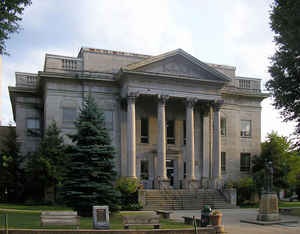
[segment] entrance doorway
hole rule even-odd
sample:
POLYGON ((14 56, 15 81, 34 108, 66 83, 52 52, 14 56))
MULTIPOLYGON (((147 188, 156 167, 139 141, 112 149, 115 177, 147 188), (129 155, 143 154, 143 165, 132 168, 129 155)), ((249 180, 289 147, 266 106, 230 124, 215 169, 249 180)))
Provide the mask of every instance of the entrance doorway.
POLYGON ((170 181, 170 186, 173 187, 174 185, 174 179, 175 165, 174 161, 176 160, 167 159, 166 162, 167 176, 170 181))

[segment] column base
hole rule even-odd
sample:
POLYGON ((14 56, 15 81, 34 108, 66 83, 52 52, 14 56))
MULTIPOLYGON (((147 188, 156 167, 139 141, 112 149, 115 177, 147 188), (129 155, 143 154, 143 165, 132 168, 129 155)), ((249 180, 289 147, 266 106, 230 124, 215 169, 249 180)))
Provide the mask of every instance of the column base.
POLYGON ((155 188, 158 189, 162 190, 163 189, 168 189, 172 188, 170 186, 170 180, 168 179, 159 179, 161 178, 155 180, 155 188))
POLYGON ((200 181, 196 179, 185 179, 184 182, 184 188, 190 190, 195 190, 199 189, 200 185, 200 181))
POLYGON ((214 179, 209 179, 208 186, 208 188, 213 189, 218 189, 218 190, 223 188, 223 181, 219 178, 212 178, 214 179))
POLYGON ((202 177, 201 180, 201 188, 204 189, 208 189, 209 187, 209 178, 207 177, 202 177))

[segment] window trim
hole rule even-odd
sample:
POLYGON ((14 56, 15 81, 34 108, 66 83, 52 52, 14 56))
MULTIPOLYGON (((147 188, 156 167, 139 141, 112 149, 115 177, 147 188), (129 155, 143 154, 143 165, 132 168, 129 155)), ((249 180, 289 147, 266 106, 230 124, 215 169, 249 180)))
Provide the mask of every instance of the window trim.
POLYGON ((248 120, 242 119, 240 121, 240 137, 243 138, 251 138, 252 136, 252 120, 248 120), (246 121, 250 123, 250 128, 248 136, 247 134, 243 134, 247 132, 246 131, 242 131, 242 124, 243 120, 245 123, 246 121))
POLYGON ((36 137, 40 137, 41 135, 41 119, 37 117, 28 117, 30 118, 26 118, 26 134, 27 136, 36 137), (28 121, 31 120, 38 120, 39 122, 38 121, 38 126, 33 128, 29 128, 28 125, 28 121))
POLYGON ((226 152, 221 152, 221 170, 223 173, 226 172, 226 152))
POLYGON ((145 144, 149 144, 149 119, 148 117, 144 117, 140 119, 141 123, 140 128, 140 143, 145 144), (146 129, 147 127, 147 135, 143 135, 142 132, 143 134, 142 128, 143 130, 143 124, 142 124, 146 119, 147 124, 146 129), (145 140, 145 142, 142 141, 145 140))
POLYGON ((140 179, 143 180, 149 180, 149 160, 145 159, 142 159, 140 162, 140 179), (146 172, 142 172, 142 169, 145 168, 141 165, 144 163, 146 164, 146 168, 147 168, 146 172), (147 176, 144 176, 145 175, 147 176))
POLYGON ((251 168, 251 153, 245 152, 241 152, 240 155, 240 171, 242 172, 249 173, 251 168), (249 165, 242 165, 242 156, 248 156, 248 159, 247 162, 248 160, 247 164, 249 165))
POLYGON ((227 136, 227 123, 226 118, 221 118, 220 123, 220 135, 224 137, 225 136, 227 136), (222 128, 222 120, 225 125, 224 128, 222 128), (224 129, 224 134, 222 134, 222 129, 224 129))
POLYGON ((174 145, 176 144, 175 127, 175 120, 167 120, 166 123, 166 136, 167 144, 174 145), (172 121, 173 123, 173 127, 172 131, 173 133, 173 137, 168 137, 168 122, 169 122, 172 121))
POLYGON ((105 126, 105 127, 108 131, 112 131, 114 128, 114 111, 109 109, 105 109, 107 110, 103 110, 103 115, 105 126), (111 115, 111 121, 107 121, 107 118, 105 118, 106 114, 104 113, 110 113, 111 115))
POLYGON ((74 124, 74 121, 76 121, 77 115, 77 108, 75 107, 64 106, 63 108, 62 106, 62 121, 63 125, 74 124), (64 113, 65 110, 71 110, 75 111, 75 113, 74 120, 66 120, 64 119, 65 115, 65 111, 64 113))

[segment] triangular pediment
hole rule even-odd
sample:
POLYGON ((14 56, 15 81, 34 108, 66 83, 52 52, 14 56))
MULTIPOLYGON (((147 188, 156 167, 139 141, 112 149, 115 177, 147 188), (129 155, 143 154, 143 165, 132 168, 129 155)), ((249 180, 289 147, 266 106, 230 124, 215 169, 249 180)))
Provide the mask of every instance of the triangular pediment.
POLYGON ((230 78, 204 63, 182 50, 178 49, 161 55, 149 58, 137 63, 128 65, 127 67, 123 68, 125 70, 148 73, 151 74, 159 74, 176 76, 187 77, 192 77, 200 80, 220 82, 228 82, 232 79, 230 78))

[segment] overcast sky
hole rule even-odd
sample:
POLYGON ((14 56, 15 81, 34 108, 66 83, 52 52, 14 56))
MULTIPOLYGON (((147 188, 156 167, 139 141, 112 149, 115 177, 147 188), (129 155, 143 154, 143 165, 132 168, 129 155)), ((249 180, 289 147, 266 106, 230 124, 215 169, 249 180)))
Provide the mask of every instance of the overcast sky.
MULTIPOLYGON (((267 71, 270 63, 268 58, 274 53, 275 47, 272 34, 269 25, 270 0, 211 0, 207 1, 193 0, 188 1, 174 0, 102 0, 33 0, 33 4, 26 9, 21 24, 23 30, 18 34, 11 35, 11 39, 7 41, 7 46, 10 56, 2 57, 2 90, 1 97, 2 101, 1 114, 2 125, 6 125, 13 120, 10 101, 7 87, 15 85, 15 71, 35 72, 42 70, 46 53, 76 56, 81 46, 155 55, 175 49, 181 48, 204 62, 208 62, 236 66, 236 75, 261 78, 263 86, 270 77, 267 71)), ((293 130, 293 124, 283 123, 278 113, 271 105, 272 101, 270 97, 262 102, 262 139, 273 130, 282 135, 288 136, 293 130)))

